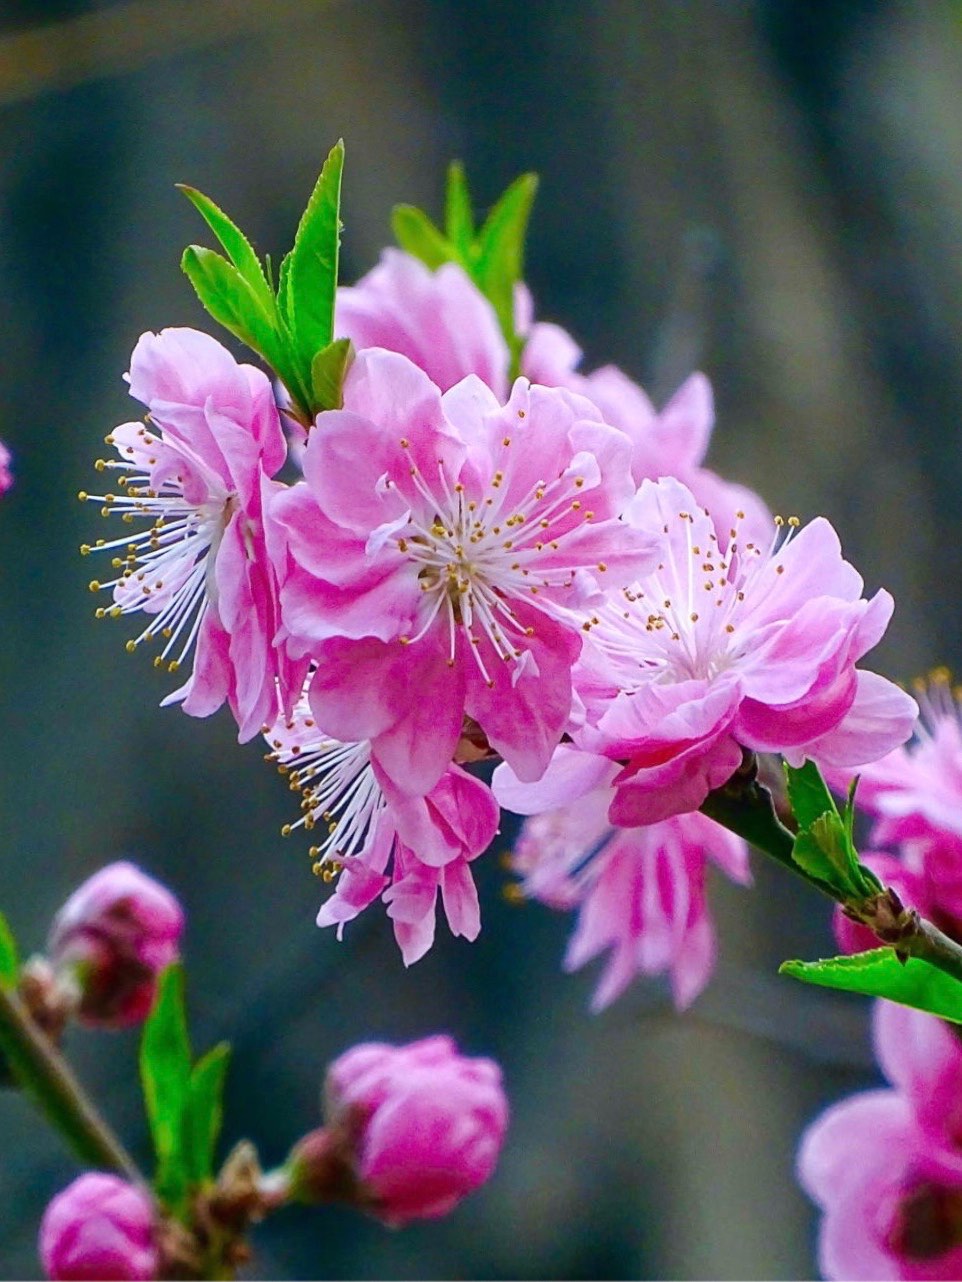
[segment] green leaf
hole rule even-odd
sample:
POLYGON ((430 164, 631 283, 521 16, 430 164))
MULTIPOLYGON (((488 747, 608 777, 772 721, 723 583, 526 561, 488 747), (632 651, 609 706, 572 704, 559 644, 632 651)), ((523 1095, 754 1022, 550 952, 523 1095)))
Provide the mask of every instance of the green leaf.
POLYGON ((449 165, 447 180, 445 216, 445 228, 447 239, 463 260, 467 261, 470 257, 475 236, 474 224, 470 197, 463 165, 457 160, 449 165))
POLYGON ((0 983, 9 988, 15 988, 19 977, 20 966, 18 950, 14 936, 4 915, 0 912, 0 983))
POLYGON ((313 398, 312 405, 315 412, 323 410, 340 408, 342 404, 342 391, 343 381, 353 357, 353 349, 349 339, 340 339, 334 341, 315 355, 311 365, 311 377, 313 398))
POLYGON ((188 1099, 183 1120, 183 1160, 188 1182, 192 1184, 202 1183, 212 1178, 216 1145, 222 1125, 224 1084, 230 1057, 230 1045, 223 1041, 206 1053, 198 1062, 191 1073, 188 1099))
POLYGON ((816 764, 810 760, 806 760, 800 768, 791 766, 783 762, 789 800, 800 830, 809 828, 813 822, 827 812, 837 814, 837 808, 833 797, 824 781, 816 764))
POLYGON ((884 947, 863 953, 810 962, 794 960, 783 962, 779 972, 804 982, 842 991, 883 998, 930 1013, 957 1023, 962 1023, 962 983, 921 959, 911 957, 903 964, 892 948, 884 947))
POLYGON ((200 301, 212 317, 276 368, 279 344, 273 316, 258 293, 247 282, 239 270, 215 251, 198 246, 190 246, 184 251, 181 266, 194 288, 200 301))
POLYGON ((410 205, 402 204, 393 208, 391 220, 393 232, 400 247, 408 253, 424 262, 432 271, 449 261, 458 261, 458 255, 454 247, 421 209, 410 205))
POLYGON ((329 344, 333 337, 334 310, 337 284, 340 235, 340 197, 344 155, 344 143, 339 140, 328 155, 297 230, 289 263, 282 262, 281 269, 285 291, 280 308, 289 317, 299 367, 308 372, 315 355, 329 344))
POLYGON ((156 1186, 159 1197, 175 1207, 186 1189, 187 1173, 184 1165, 183 1142, 183 1121, 191 1086, 191 1060, 184 1001, 184 974, 180 964, 167 967, 161 976, 153 1009, 144 1026, 140 1054, 140 1070, 147 1114, 157 1158, 156 1186))
POLYGON ((804 831, 796 835, 792 851, 792 858, 805 873, 823 883, 835 887, 837 876, 832 862, 822 848, 820 840, 811 831, 804 831))
POLYGON ((522 174, 508 187, 489 214, 479 235, 476 250, 477 255, 476 280, 494 306, 508 341, 515 339, 514 322, 514 291, 516 283, 522 278, 525 235, 538 183, 537 174, 522 174))
POLYGON ((273 294, 257 255, 244 234, 212 200, 194 188, 178 183, 179 188, 198 210, 212 230, 241 276, 260 299, 263 306, 269 310, 273 310, 273 294))

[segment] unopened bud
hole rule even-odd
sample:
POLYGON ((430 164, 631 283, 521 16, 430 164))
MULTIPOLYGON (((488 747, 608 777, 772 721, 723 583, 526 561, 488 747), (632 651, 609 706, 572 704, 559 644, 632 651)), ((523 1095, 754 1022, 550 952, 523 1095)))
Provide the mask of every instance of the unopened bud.
POLYGON ((141 1022, 150 1011, 159 973, 178 958, 178 948, 184 925, 183 911, 171 892, 130 863, 121 861, 107 866, 83 883, 69 898, 53 921, 48 944, 50 961, 58 975, 70 978, 78 990, 77 1013, 82 1022, 103 1027, 122 1027, 141 1022))
POLYGON ((159 1261, 155 1230, 155 1209, 147 1192, 114 1175, 93 1172, 82 1175, 53 1199, 44 1213, 39 1233, 39 1251, 43 1267, 49 1278, 66 1282, 73 1279, 136 1280, 147 1282, 157 1276, 159 1261))
POLYGON ((354 1204, 392 1226, 445 1215, 493 1174, 508 1121, 508 1105, 501 1086, 501 1069, 491 1060, 462 1057, 449 1037, 439 1036, 399 1047, 377 1043, 360 1044, 330 1065, 326 1082, 327 1126, 306 1136, 294 1149, 287 1164, 292 1196, 307 1200, 342 1200, 354 1204))

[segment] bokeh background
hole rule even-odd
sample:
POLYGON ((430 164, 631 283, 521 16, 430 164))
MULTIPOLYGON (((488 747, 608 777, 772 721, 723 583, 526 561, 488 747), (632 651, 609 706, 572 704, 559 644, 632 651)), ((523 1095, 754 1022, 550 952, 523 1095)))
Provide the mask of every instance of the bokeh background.
MULTIPOLYGON (((96 512, 77 503, 106 430, 134 414, 120 376, 142 330, 207 322, 177 266, 184 244, 210 238, 173 183, 185 180, 211 194, 275 257, 286 249, 325 152, 338 135, 346 138, 344 280, 368 270, 389 238, 389 208, 402 199, 438 211, 447 160, 462 157, 482 208, 522 169, 542 174, 527 263, 540 312, 576 333, 591 365, 614 359, 663 399, 692 367, 706 369, 717 388, 716 468, 761 490, 776 511, 831 516, 870 587, 889 586, 899 607, 876 664, 894 677, 961 660, 962 346, 962 10, 941 0, 531 0, 6 0, 0 7, 0 434, 16 451, 17 487, 0 504, 0 737, 0 902, 27 948, 40 947, 49 917, 79 878, 120 854, 135 858, 177 890, 189 911, 189 999, 197 1048, 227 1035, 235 1044, 224 1143, 249 1135, 271 1164, 317 1119, 319 1083, 326 1060, 359 1038, 405 1039, 442 1029, 504 1063, 515 1115, 498 1178, 444 1223, 391 1233, 350 1213, 322 1210, 282 1215, 259 1231, 256 1277, 790 1278, 813 1274, 814 1215, 792 1180, 797 1133, 828 1100, 874 1080, 865 1006, 777 980, 777 960, 831 948, 825 905, 758 863, 754 892, 713 884, 722 958, 714 983, 689 1014, 675 1017, 659 984, 640 985, 600 1018, 586 1011, 595 974, 564 977, 558 968, 570 923, 538 907, 512 908, 501 896, 505 873, 493 856, 480 867, 485 931, 473 947, 443 935, 427 959, 404 973, 383 916, 355 924, 342 945, 312 925, 320 891, 301 846, 278 837, 291 797, 254 744, 238 748, 227 713, 202 723, 156 706, 167 687, 143 655, 126 656, 123 627, 94 621, 78 544, 98 533, 96 512)), ((18 1097, 0 1097, 0 1276, 36 1277, 35 1231, 43 1204, 77 1169, 18 1097)), ((134 1079, 135 1038, 75 1033, 68 1042, 79 1069, 139 1158, 149 1153, 134 1079)))

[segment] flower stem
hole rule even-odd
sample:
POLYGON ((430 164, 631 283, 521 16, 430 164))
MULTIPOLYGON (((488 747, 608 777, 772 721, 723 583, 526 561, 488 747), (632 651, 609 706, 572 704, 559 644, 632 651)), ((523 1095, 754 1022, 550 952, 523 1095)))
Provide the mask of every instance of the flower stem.
POLYGON ((117 1171, 136 1184, 145 1185, 145 1179, 75 1077, 67 1062, 50 1040, 35 1024, 18 994, 10 988, 0 983, 0 1046, 18 1080, 29 1092, 50 1123, 67 1141, 81 1160, 97 1168, 117 1171))
POLYGON ((757 781, 754 755, 746 753, 744 764, 725 785, 711 793, 701 807, 702 812, 840 904, 851 918, 869 927, 883 944, 890 945, 903 960, 910 956, 923 960, 962 983, 962 946, 913 910, 904 907, 895 892, 888 888, 875 895, 856 901, 848 899, 836 888, 805 871, 793 858, 794 835, 778 817, 771 791, 757 781))

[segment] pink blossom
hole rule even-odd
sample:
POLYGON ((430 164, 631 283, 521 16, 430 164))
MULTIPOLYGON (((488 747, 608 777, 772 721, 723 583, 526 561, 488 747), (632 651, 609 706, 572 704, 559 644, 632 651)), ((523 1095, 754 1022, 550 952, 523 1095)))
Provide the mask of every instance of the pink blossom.
POLYGON ((57 973, 69 979, 79 990, 78 1016, 89 1025, 118 1028, 141 1022, 150 1011, 159 973, 177 959, 185 919, 178 901, 167 889, 131 863, 122 860, 106 866, 82 883, 70 896, 53 920, 48 941, 49 960, 57 973))
POLYGON ((335 329, 338 336, 349 337, 357 348, 377 347, 404 354, 444 392, 469 375, 477 375, 502 401, 508 393, 509 352, 493 307, 458 264, 448 263, 433 271, 409 254, 390 248, 383 250, 380 263, 352 287, 338 288, 335 329))
POLYGON ((190 715, 207 716, 228 700, 245 741, 274 718, 278 674, 284 689, 299 688, 301 673, 281 667, 273 642, 277 628, 274 587, 264 541, 261 507, 277 485, 269 480, 284 463, 286 448, 269 379, 251 366, 241 365, 213 338, 189 329, 166 329, 158 335, 144 334, 135 348, 128 377, 131 393, 150 407, 147 422, 121 424, 106 439, 119 453, 119 460, 97 462, 99 470, 119 470, 118 494, 87 496, 102 504, 105 515, 119 513, 127 522, 150 521, 144 528, 81 549, 85 552, 113 552, 117 578, 90 587, 113 589, 114 604, 97 612, 112 617, 143 611, 150 617, 146 627, 126 645, 130 651, 146 640, 160 639, 164 644, 154 663, 176 672, 195 649, 194 668, 187 682, 163 702, 181 702, 190 715))
POLYGON ((860 806, 878 818, 872 840, 883 844, 908 842, 937 843, 958 848, 962 856, 962 722, 958 697, 949 682, 948 673, 941 669, 933 674, 928 684, 921 682, 916 685, 922 713, 911 744, 899 748, 862 770, 857 797, 860 806))
POLYGON ((596 610, 575 682, 584 709, 582 726, 572 733, 579 746, 626 763, 615 781, 617 792, 609 817, 620 826, 633 827, 699 808, 710 790, 723 784, 740 763, 742 748, 781 753, 795 765, 808 757, 826 765, 851 768, 876 759, 909 736, 917 710, 914 701, 891 683, 854 665, 882 636, 892 611, 892 599, 884 590, 864 601, 860 576, 842 557, 838 537, 822 517, 762 548, 739 535, 740 514, 734 513, 724 550, 711 520, 686 487, 672 479, 644 483, 625 518, 644 532, 664 535, 659 567, 596 610))
MULTIPOLYGON (((746 514, 743 528, 760 537, 770 526, 770 514, 761 499, 747 488, 727 482, 703 465, 714 420, 711 386, 703 374, 692 374, 659 413, 641 387, 612 364, 586 374, 579 370, 583 352, 571 335, 557 324, 535 320, 533 298, 525 285, 517 286, 515 326, 522 338, 521 373, 534 384, 566 388, 592 401, 604 421, 628 434, 632 442, 632 473, 637 486, 644 480, 674 475, 688 485, 702 505, 727 528, 731 512, 740 507, 746 514)), ((351 338, 357 348, 380 347, 403 354, 421 368, 444 392, 471 373, 482 379, 502 401, 508 392, 509 351, 490 303, 459 265, 449 263, 432 272, 422 262, 396 249, 386 249, 378 266, 354 285, 338 290, 337 333, 351 338)))
POLYGON ((304 455, 305 482, 277 495, 271 507, 285 637, 291 655, 316 662, 309 698, 316 719, 334 738, 371 741, 373 757, 398 789, 414 796, 429 792, 447 768, 467 713, 523 778, 541 774, 570 714, 572 664, 580 651, 583 619, 607 577, 626 581, 653 559, 653 537, 624 527, 617 515, 632 493, 628 441, 623 433, 593 420, 594 407, 569 393, 517 383, 503 408, 479 379, 466 379, 444 395, 408 359, 394 353, 369 348, 359 354, 344 384, 344 409, 320 414, 304 455))
POLYGON ((469 864, 488 847, 498 829, 499 809, 488 787, 453 764, 426 796, 411 798, 397 791, 372 758, 370 742, 341 742, 322 734, 303 699, 290 720, 280 719, 266 736, 273 750, 272 756, 302 796, 301 817, 283 830, 288 834, 301 826, 310 832, 320 828, 324 837, 310 848, 315 873, 330 881, 337 877, 336 888, 317 915, 318 926, 336 925, 339 939, 346 924, 380 897, 386 906, 406 966, 420 959, 434 943, 436 906, 439 896, 452 934, 474 940, 480 931, 480 907, 469 864))
POLYGON ((465 1196, 489 1180, 496 1166, 508 1121, 508 1105, 502 1088, 500 1067, 491 1060, 461 1056, 449 1036, 435 1036, 403 1046, 364 1042, 345 1053, 329 1066, 325 1088, 328 1130, 348 1136, 351 1163, 358 1186, 358 1200, 386 1224, 399 1226, 418 1219, 436 1219, 449 1213, 465 1196))
POLYGON ((529 815, 515 849, 513 867, 522 874, 521 892, 557 908, 579 908, 578 923, 565 956, 564 969, 574 971, 602 952, 609 952, 608 961, 592 1000, 592 1009, 601 1010, 618 997, 636 975, 669 972, 676 1007, 686 1008, 706 985, 715 962, 715 936, 705 896, 705 866, 710 859, 738 883, 750 882, 746 844, 699 813, 678 816, 649 826, 626 829, 613 828, 608 817, 618 765, 561 745, 541 782, 522 785, 504 765, 495 772, 494 787, 499 801, 509 809, 529 815), (566 805, 557 805, 559 796, 566 797, 566 805))
POLYGON ((91 1280, 146 1282, 158 1276, 159 1256, 155 1238, 153 1205, 147 1192, 114 1175, 90 1172, 79 1177, 51 1201, 44 1214, 40 1228, 39 1251, 43 1267, 48 1277, 56 1282, 91 1280))
POLYGON ((4 494, 13 485, 13 476, 11 468, 12 456, 10 451, 4 443, 0 440, 0 495, 4 494))
POLYGON ((950 1279, 962 1276, 962 1043, 955 1032, 933 1017, 889 1003, 877 1003, 875 1021, 876 1049, 884 1072, 895 1089, 869 1091, 835 1104, 811 1125, 802 1138, 797 1168, 802 1186, 823 1211, 819 1242, 819 1265, 824 1276, 831 1279, 950 1279))

